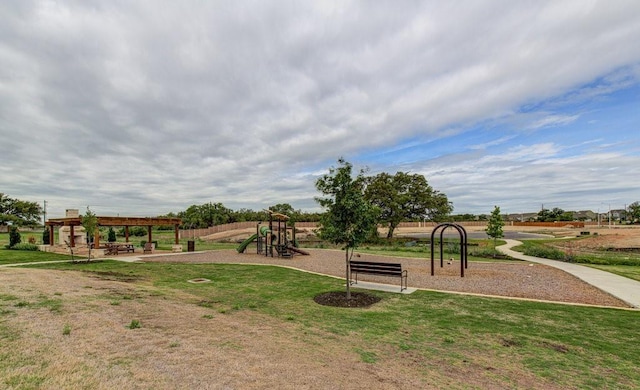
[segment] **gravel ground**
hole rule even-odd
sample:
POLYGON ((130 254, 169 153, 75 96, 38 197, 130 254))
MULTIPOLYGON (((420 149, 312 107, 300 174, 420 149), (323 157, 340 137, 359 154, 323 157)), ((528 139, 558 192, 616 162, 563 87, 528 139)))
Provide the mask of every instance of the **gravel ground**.
MULTIPOLYGON (((460 262, 454 260, 449 265, 446 261, 443 268, 439 268, 439 259, 436 259, 435 276, 431 276, 429 259, 424 259, 389 257, 366 254, 360 254, 359 260, 400 262, 408 272, 408 283, 409 287, 442 291, 468 293, 582 304, 618 307, 629 307, 627 304, 565 272, 551 267, 525 262, 470 262, 464 278, 460 277, 460 262)), ((248 253, 240 254, 233 250, 228 250, 188 253, 177 255, 144 257, 143 262, 215 263, 236 263, 281 265, 307 271, 344 278, 345 268, 343 251, 311 249, 309 256, 296 256, 291 259, 274 258, 248 253)), ((391 278, 366 275, 359 275, 359 280, 392 284, 396 282, 391 278)))

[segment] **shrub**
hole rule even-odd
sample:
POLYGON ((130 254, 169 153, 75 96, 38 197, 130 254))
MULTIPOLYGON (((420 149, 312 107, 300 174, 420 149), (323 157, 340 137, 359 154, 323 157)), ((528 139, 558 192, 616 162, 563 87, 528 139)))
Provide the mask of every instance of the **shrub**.
POLYGON ((30 244, 34 244, 34 245, 36 244, 36 240, 35 237, 31 236, 29 236, 28 239, 28 243, 30 244))
MULTIPOLYGON (((147 230, 145 227, 139 226, 129 227, 129 236, 133 236, 140 237, 144 236, 147 234, 147 230)), ((124 238, 125 234, 125 229, 124 227, 120 229, 119 230, 117 234, 118 235, 124 238)))
POLYGON ((29 251, 38 251, 38 246, 34 244, 28 243, 21 243, 11 246, 9 246, 8 249, 16 250, 29 251))
POLYGON ((44 245, 50 245, 49 229, 45 229, 43 232, 42 236, 42 240, 44 245))
POLYGON ((495 249, 496 248, 490 247, 485 247, 481 248, 477 248, 470 251, 469 250, 469 255, 476 257, 489 258, 506 258, 508 257, 495 249))
POLYGON ((526 255, 537 257, 545 258, 555 260, 567 261, 571 260, 565 253, 555 248, 544 246, 533 246, 529 247, 525 247, 523 253, 526 255))
POLYGON ((455 254, 460 254, 460 244, 458 243, 450 242, 446 242, 444 246, 443 247, 444 253, 455 254))
POLYGON ((13 247, 21 242, 21 236, 16 226, 11 226, 9 232, 9 247, 13 247))
POLYGON ((147 229, 141 226, 136 226, 138 227, 133 227, 129 229, 129 232, 130 236, 136 236, 141 237, 147 235, 147 229))
POLYGON ((113 227, 109 227, 108 234, 108 242, 114 242, 117 240, 116 235, 116 233, 113 227))

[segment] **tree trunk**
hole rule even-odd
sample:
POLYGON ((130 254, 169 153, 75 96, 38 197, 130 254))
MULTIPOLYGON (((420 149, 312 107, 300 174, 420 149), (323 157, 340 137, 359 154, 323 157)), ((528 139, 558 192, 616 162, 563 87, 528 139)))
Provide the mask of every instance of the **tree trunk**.
POLYGON ((350 277, 349 256, 349 249, 348 246, 345 250, 346 271, 346 296, 349 301, 351 299, 350 284, 350 277))
POLYGON ((387 238, 390 239, 393 237, 393 232, 394 234, 395 229, 397 226, 397 224, 390 223, 389 226, 388 231, 387 238))

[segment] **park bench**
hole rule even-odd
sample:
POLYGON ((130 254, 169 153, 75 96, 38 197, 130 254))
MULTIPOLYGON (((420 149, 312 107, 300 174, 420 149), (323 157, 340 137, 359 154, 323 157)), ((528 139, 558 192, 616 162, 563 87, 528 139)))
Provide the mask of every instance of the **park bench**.
POLYGON ((356 261, 349 261, 350 273, 352 277, 355 273, 355 282, 351 279, 350 284, 357 284, 358 280, 358 273, 384 276, 399 277, 401 290, 407 289, 407 270, 402 270, 402 265, 399 263, 384 263, 378 262, 356 261))
POLYGON ((118 244, 118 251, 127 252, 127 253, 130 252, 134 253, 135 252, 134 245, 130 243, 125 243, 121 244, 118 244))

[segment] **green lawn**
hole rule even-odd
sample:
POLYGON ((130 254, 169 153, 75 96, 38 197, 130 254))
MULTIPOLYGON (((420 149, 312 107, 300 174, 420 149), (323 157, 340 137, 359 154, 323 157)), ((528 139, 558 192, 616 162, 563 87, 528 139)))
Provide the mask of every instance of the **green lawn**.
POLYGON ((62 254, 58 254, 36 251, 27 251, 11 250, 5 249, 3 245, 0 249, 0 265, 9 264, 15 264, 48 261, 71 260, 71 256, 62 254))
POLYGON ((640 266, 613 265, 605 265, 587 264, 588 266, 609 272, 632 279, 640 281, 640 266))
MULTIPOLYGON (((601 250, 582 253, 561 251, 552 245, 558 241, 550 240, 524 240, 523 244, 512 248, 512 249, 528 255, 539 257, 548 258, 560 261, 570 261, 609 272, 632 279, 640 281, 640 254, 633 252, 620 252, 601 250)), ((570 244, 564 246, 571 248, 570 244)), ((562 243, 568 242, 564 239, 562 243)))
POLYGON ((640 266, 640 253, 632 252, 622 252, 603 250, 587 250, 580 251, 572 246, 571 243, 582 238, 563 240, 546 239, 542 240, 523 240, 521 245, 516 246, 511 249, 533 256, 548 258, 556 260, 565 260, 584 264, 613 265, 640 266))
MULTIPOLYGON (((439 370, 442 374, 455 367, 464 369, 465 365, 480 365, 490 372, 497 369, 515 376, 524 372, 535 375, 541 382, 548 381, 570 388, 640 388, 640 370, 636 369, 640 358, 637 335, 640 312, 477 297, 421 291, 408 295, 372 292, 383 300, 370 309, 350 309, 327 307, 316 304, 312 299, 317 294, 344 289, 342 280, 271 266, 204 264, 200 265, 144 263, 124 263, 112 261, 97 261, 89 263, 50 263, 33 267, 87 272, 110 279, 121 279, 143 288, 152 285, 170 299, 185 300, 183 292, 198 298, 184 303, 210 307, 215 315, 246 311, 256 311, 298 325, 295 337, 304 337, 305 333, 322 334, 328 333, 344 338, 352 349, 361 355, 363 362, 375 365, 393 359, 411 358, 428 363, 424 370, 439 370), (195 278, 208 278, 212 283, 193 284, 186 281, 195 278)), ((512 380, 508 375, 498 379, 506 388, 513 387, 512 380)))

